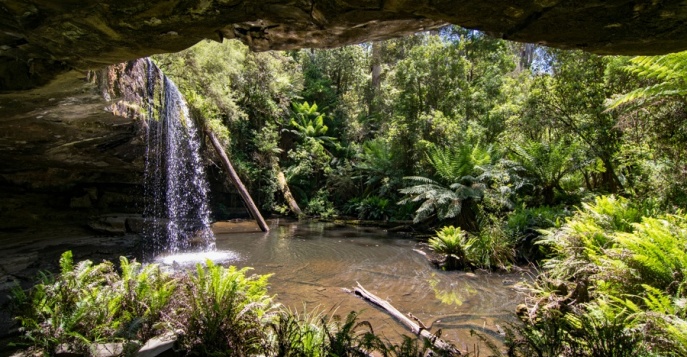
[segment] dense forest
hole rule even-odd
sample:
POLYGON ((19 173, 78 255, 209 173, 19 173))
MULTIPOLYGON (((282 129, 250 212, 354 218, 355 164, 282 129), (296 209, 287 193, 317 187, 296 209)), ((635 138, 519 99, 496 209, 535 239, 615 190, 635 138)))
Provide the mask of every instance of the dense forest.
POLYGON ((517 311, 523 323, 508 332, 509 355, 570 356, 662 355, 683 356, 687 353, 687 217, 681 209, 687 204, 687 150, 686 53, 652 57, 603 57, 579 51, 567 51, 495 39, 476 31, 448 27, 408 37, 326 50, 254 53, 239 42, 203 42, 181 53, 155 56, 156 63, 177 83, 190 104, 195 118, 221 138, 240 176, 264 212, 325 218, 342 217, 403 222, 412 220, 412 229, 437 232, 428 245, 446 257, 439 264, 445 269, 508 269, 514 264, 534 264, 541 272, 530 288, 530 299, 517 311))
MULTIPOLYGON (((528 293, 496 345, 492 336, 479 336, 483 351, 436 350, 430 355, 513 356, 687 356, 687 102, 687 52, 651 57, 602 56, 495 39, 479 32, 453 26, 401 38, 333 49, 255 53, 238 41, 202 42, 179 53, 154 56, 153 60, 177 85, 189 103, 191 118, 220 141, 249 192, 263 213, 293 217, 376 221, 418 233, 437 268, 490 272, 520 269, 534 276, 523 289, 528 293)), ((45 277, 29 291, 15 289, 13 303, 29 345, 50 355, 65 345, 89 355, 92 342, 124 341, 123 354, 139 349, 141 342, 164 333, 176 335, 178 354, 208 356, 424 356, 437 337, 420 342, 407 338, 397 345, 376 337, 371 325, 352 312, 344 319, 328 319, 318 314, 280 309, 267 293, 269 275, 247 276, 248 268, 224 267, 209 262, 193 271, 171 274, 156 264, 145 265, 122 258, 118 270, 113 263, 75 262, 70 251, 60 259, 60 274, 45 277)), ((219 204, 214 213, 217 219, 229 217, 229 209, 219 204)), ((217 159, 206 149, 208 167, 217 159)))

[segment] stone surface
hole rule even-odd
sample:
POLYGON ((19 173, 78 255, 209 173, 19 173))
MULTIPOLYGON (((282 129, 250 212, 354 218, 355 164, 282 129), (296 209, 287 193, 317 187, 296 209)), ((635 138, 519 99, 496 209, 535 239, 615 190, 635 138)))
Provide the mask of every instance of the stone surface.
POLYGON ((387 38, 452 23, 485 31, 498 37, 520 41, 537 42, 558 47, 583 49, 602 54, 655 54, 687 49, 687 7, 680 1, 629 0, 579 1, 542 0, 385 0, 271 0, 259 1, 237 0, 151 0, 147 1, 109 0, 87 2, 75 0, 5 0, 0 3, 0 90, 33 88, 45 84, 57 74, 73 68, 88 69, 163 52, 174 52, 189 47, 202 39, 238 38, 255 50, 286 49, 305 47, 330 47, 359 42, 387 38))
POLYGON ((155 337, 147 341, 141 348, 136 355, 138 357, 154 357, 158 356, 162 357, 169 356, 176 356, 173 349, 177 339, 173 333, 167 333, 167 334, 160 336, 155 337))
POLYGON ((145 127, 139 116, 131 114, 123 96, 132 95, 131 90, 139 87, 140 66, 127 70, 124 64, 101 71, 89 78, 84 74, 72 71, 61 75, 48 85, 29 91, 0 94, 0 199, 0 233, 19 231, 47 221, 57 221, 86 224, 89 216, 113 212, 128 213, 139 212, 143 206, 142 188, 145 146, 145 127))
POLYGON ((126 217, 121 215, 108 215, 106 216, 100 216, 96 217, 90 222, 88 226, 93 230, 98 233, 120 235, 126 234, 126 217))
POLYGON ((98 343, 91 346, 91 355, 94 357, 112 357, 121 356, 124 351, 124 343, 98 343))

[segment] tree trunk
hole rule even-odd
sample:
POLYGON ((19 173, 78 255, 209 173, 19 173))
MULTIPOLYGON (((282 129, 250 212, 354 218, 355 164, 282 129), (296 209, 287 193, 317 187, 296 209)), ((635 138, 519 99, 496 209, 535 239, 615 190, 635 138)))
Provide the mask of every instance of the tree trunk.
POLYGON ((291 211, 298 216, 302 216, 302 212, 292 194, 288 186, 284 175, 278 165, 274 165, 277 171, 277 181, 279 189, 282 191, 284 198, 288 204, 291 211))
POLYGON ((228 158, 221 144, 214 134, 210 130, 206 129, 205 131, 218 154, 219 155, 224 168, 227 172, 229 178, 232 182, 248 207, 251 214, 256 221, 263 232, 268 232, 269 228, 250 195, 241 181, 228 158))

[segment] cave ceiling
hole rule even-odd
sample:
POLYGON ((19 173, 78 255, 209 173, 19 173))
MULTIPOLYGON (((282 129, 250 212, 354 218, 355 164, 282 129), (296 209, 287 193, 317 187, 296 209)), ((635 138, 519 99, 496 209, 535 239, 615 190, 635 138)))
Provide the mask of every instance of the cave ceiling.
POLYGON ((484 31, 496 37, 517 41, 532 42, 563 48, 577 48, 600 54, 658 54, 687 49, 687 3, 683 1, 639 0, 569 1, 547 0, 291 0, 242 1, 238 0, 108 0, 94 1, 72 0, 1 0, 0 8, 0 91, 35 88, 45 84, 59 74, 73 69, 82 70, 96 68, 157 53, 174 52, 187 48, 203 39, 222 40, 236 37, 257 51, 303 48, 327 48, 365 41, 378 40, 439 27, 449 23, 484 31))

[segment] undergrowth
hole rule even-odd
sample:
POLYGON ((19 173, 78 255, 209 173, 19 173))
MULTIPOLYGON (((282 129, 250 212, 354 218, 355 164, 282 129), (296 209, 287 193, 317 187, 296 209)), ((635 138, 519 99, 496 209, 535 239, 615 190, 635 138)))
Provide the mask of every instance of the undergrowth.
POLYGON ((248 275, 250 268, 222 267, 209 261, 197 265, 195 270, 167 274, 156 264, 144 265, 121 257, 119 270, 110 262, 95 264, 89 260, 74 263, 72 253, 68 251, 60 258, 60 273, 55 276, 43 274, 40 281, 27 292, 17 287, 13 291, 13 307, 24 333, 24 339, 33 351, 48 356, 55 355, 59 350, 73 352, 86 356, 95 354, 95 343, 118 342, 124 344, 126 355, 134 355, 144 341, 154 336, 172 332, 177 336, 177 353, 192 356, 254 356, 333 357, 360 356, 419 357, 431 350, 434 355, 448 356, 450 352, 434 350, 429 342, 406 337, 401 344, 393 344, 376 335, 370 322, 358 320, 357 313, 351 312, 343 319, 316 312, 300 313, 289 310, 274 302, 267 290, 269 275, 248 275))
POLYGON ((687 351, 687 215, 681 212, 673 214, 660 214, 622 198, 609 196, 596 198, 592 203, 585 204, 557 230, 550 231, 540 243, 550 249, 552 257, 544 262, 544 270, 530 287, 530 298, 518 311, 522 324, 516 325, 509 335, 509 356, 686 356, 687 351))

